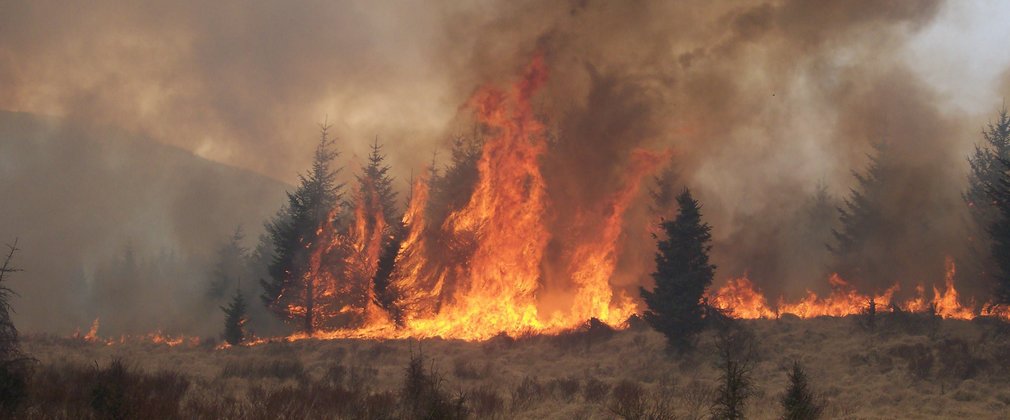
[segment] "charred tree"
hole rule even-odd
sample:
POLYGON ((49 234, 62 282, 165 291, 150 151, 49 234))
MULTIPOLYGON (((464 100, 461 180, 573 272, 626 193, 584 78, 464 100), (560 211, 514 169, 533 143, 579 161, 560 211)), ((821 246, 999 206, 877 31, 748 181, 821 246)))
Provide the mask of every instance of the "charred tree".
POLYGON ((225 315, 225 321, 223 337, 230 345, 238 345, 245 341, 246 337, 244 328, 247 321, 247 305, 240 288, 236 288, 236 291, 229 305, 221 308, 225 315))
POLYGON ((704 292, 711 285, 715 266, 709 263, 711 227, 703 222, 699 204, 687 188, 677 198, 679 212, 674 220, 663 220, 660 226, 666 238, 658 241, 658 251, 655 256, 656 270, 652 275, 656 287, 651 291, 640 287, 640 292, 647 305, 644 318, 653 328, 665 335, 670 346, 680 352, 692 348, 694 339, 704 326, 707 309, 703 301, 704 292))
POLYGON ((794 362, 788 373, 788 377, 790 384, 787 391, 780 401, 784 412, 782 418, 784 420, 815 420, 821 418, 824 410, 824 404, 814 393, 810 386, 808 377, 798 361, 794 362))
POLYGON ((969 166, 968 187, 962 196, 971 215, 971 223, 968 229, 969 245, 967 260, 970 263, 958 268, 970 277, 984 279, 991 283, 999 274, 999 266, 990 251, 994 244, 988 232, 991 226, 998 221, 1001 215, 999 198, 993 196, 993 189, 998 188, 1001 179, 1006 171, 1003 161, 1010 160, 1010 117, 1005 106, 1000 112, 995 122, 990 122, 982 131, 983 142, 976 145, 973 154, 968 157, 969 166))
POLYGON ((249 266, 249 251, 242 244, 244 237, 241 226, 238 226, 228 241, 219 247, 213 273, 207 289, 207 297, 214 302, 219 302, 225 298, 226 291, 236 287, 239 278, 243 277, 249 266))
POLYGON ((330 218, 331 211, 341 202, 343 185, 336 180, 340 168, 333 168, 333 162, 339 154, 334 148, 334 141, 328 134, 329 126, 324 124, 321 128, 320 139, 315 151, 312 167, 306 174, 299 176, 301 185, 294 191, 288 193, 288 202, 266 226, 267 231, 273 246, 273 258, 268 267, 269 278, 261 281, 263 292, 261 297, 266 306, 282 318, 290 321, 300 316, 291 309, 291 304, 300 306, 304 312, 301 316, 304 331, 309 334, 313 332, 314 288, 314 279, 305 276, 308 265, 308 251, 317 241, 321 225, 339 222, 330 218))

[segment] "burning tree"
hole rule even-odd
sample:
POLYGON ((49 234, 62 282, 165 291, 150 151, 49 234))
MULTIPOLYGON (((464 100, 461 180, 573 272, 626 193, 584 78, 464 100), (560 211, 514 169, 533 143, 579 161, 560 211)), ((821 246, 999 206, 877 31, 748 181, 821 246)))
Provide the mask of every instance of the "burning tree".
POLYGON ((334 140, 329 137, 327 124, 322 124, 320 138, 315 153, 312 167, 306 175, 300 175, 300 186, 293 192, 288 193, 288 202, 266 227, 274 248, 274 257, 269 266, 270 279, 261 281, 264 291, 261 297, 266 305, 287 320, 302 319, 304 332, 309 333, 313 332, 315 304, 314 278, 307 277, 309 250, 314 244, 318 245, 318 236, 326 226, 337 223, 332 213, 341 199, 343 184, 337 182, 336 177, 340 170, 331 168, 334 160, 339 154, 333 147, 334 140))
POLYGON ((703 329, 707 307, 703 302, 704 291, 711 285, 715 266, 709 263, 711 227, 702 221, 699 203, 691 195, 687 188, 677 198, 679 212, 674 220, 665 220, 659 225, 667 238, 658 242, 658 251, 656 255, 656 270, 652 275, 656 287, 651 291, 641 288, 641 294, 648 307, 643 316, 652 327, 666 336, 669 344, 682 352, 692 346, 694 337, 703 329))
POLYGON ((378 230, 377 234, 381 235, 381 248, 373 278, 374 297, 382 307, 388 311, 396 297, 389 287, 390 277, 404 234, 404 227, 401 221, 402 216, 397 210, 397 194, 393 187, 394 180, 389 174, 390 167, 385 162, 385 155, 380 152, 382 148, 377 139, 372 145, 368 164, 357 177, 358 185, 357 195, 363 206, 362 213, 365 217, 364 226, 366 233, 378 230), (381 230, 379 226, 379 217, 383 218, 381 230))

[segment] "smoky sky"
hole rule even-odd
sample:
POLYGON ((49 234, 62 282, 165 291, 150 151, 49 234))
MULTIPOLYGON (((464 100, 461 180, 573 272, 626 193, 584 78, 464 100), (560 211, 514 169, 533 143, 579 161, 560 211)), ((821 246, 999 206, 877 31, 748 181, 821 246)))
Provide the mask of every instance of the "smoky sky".
MULTIPOLYGON (((403 181, 430 161, 433 152, 445 149, 453 135, 471 130, 472 120, 464 104, 479 85, 509 83, 534 54, 544 54, 551 72, 547 87, 534 100, 556 142, 544 160, 555 217, 597 205, 624 182, 621 176, 635 148, 672 152, 679 185, 694 188, 713 231, 721 279, 751 270, 766 273, 758 283, 774 293, 814 286, 785 269, 796 250, 757 253, 821 183, 838 199, 848 193, 874 142, 889 141, 915 177, 907 180, 908 208, 922 210, 936 227, 925 240, 938 246, 907 258, 942 266, 943 245, 956 238, 963 215, 958 205, 966 171, 965 158, 985 118, 950 109, 902 56, 901 49, 945 9, 941 1, 820 1, 804 0, 717 2, 624 1, 332 2, 234 2, 158 1, 137 3, 102 1, 74 4, 43 1, 0 3, 0 109, 67 119, 85 126, 112 127, 148 141, 172 145, 208 159, 291 184, 307 165, 320 121, 333 124, 348 180, 375 138, 384 143, 395 175, 403 181)), ((621 267, 614 281, 632 290, 646 275, 652 247, 645 193, 626 218, 621 267)), ((219 207, 222 215, 252 207, 258 216, 279 205, 265 198, 270 192, 219 207)), ((171 205, 181 209, 207 198, 178 195, 171 205)), ((179 223, 170 227, 185 231, 202 226, 179 223)), ((1008 77, 994 89, 1008 92, 1008 77)), ((53 155, 54 168, 69 157, 53 155)), ((30 180, 10 190, 31 189, 30 180)), ((994 112, 999 103, 978 105, 994 112)))

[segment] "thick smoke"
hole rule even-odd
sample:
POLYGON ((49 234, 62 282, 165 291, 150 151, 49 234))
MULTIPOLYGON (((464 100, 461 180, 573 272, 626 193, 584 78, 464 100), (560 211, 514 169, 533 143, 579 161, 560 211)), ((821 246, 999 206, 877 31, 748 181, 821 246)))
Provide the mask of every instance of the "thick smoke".
MULTIPOLYGON (((170 144, 203 157, 291 183, 307 164, 319 120, 333 122, 348 179, 375 136, 385 143, 391 165, 400 180, 423 168, 434 150, 444 149, 453 135, 473 129, 469 113, 462 105, 480 84, 506 82, 535 54, 544 54, 552 75, 544 92, 537 96, 537 106, 550 128, 553 144, 543 164, 552 204, 549 223, 570 239, 575 214, 603 215, 607 198, 620 188, 634 150, 672 151, 677 187, 690 186, 697 194, 716 237, 717 281, 746 273, 767 292, 792 296, 823 287, 831 259, 824 246, 828 227, 807 218, 819 185, 824 185, 835 206, 856 182, 850 171, 864 169, 874 141, 891 143, 905 175, 887 205, 890 212, 911 214, 893 252, 895 281, 928 283, 942 279, 943 257, 960 253, 966 152, 976 137, 978 119, 952 114, 901 58, 900 48, 944 9, 939 1, 807 1, 694 2, 581 0, 565 2, 258 2, 92 2, 74 7, 46 1, 0 5, 0 109, 56 116, 94 127, 118 127, 138 138, 170 144)), ((220 197, 238 186, 265 182, 249 173, 227 183, 211 175, 194 182, 221 183, 204 195, 181 185, 169 196, 140 190, 115 208, 127 229, 100 229, 101 198, 51 188, 45 201, 30 194, 42 184, 30 178, 39 172, 22 168, 17 182, 6 186, 7 197, 23 197, 23 208, 45 209, 70 201, 84 212, 69 242, 45 227, 56 215, 47 211, 13 213, 5 202, 2 234, 23 236, 26 257, 40 261, 66 255, 75 268, 85 259, 120 258, 125 236, 144 243, 134 245, 150 257, 166 246, 203 259, 240 221, 254 239, 263 218, 283 200, 269 188, 238 198, 220 197), (212 202, 219 213, 211 220, 194 211, 194 203, 212 202), (31 247, 36 230, 50 236, 31 247)), ((648 210, 646 188, 626 218, 617 283, 631 292, 647 283, 654 243, 648 234, 658 215, 648 210)), ((98 137, 87 147, 73 141, 35 157, 53 171, 79 166, 105 168, 134 157, 98 137)), ((42 310, 21 315, 35 328, 64 328, 66 323, 41 319, 42 310)), ((63 289, 62 277, 26 275, 42 289, 63 289)), ((45 307, 45 293, 26 293, 19 307, 45 307)), ((158 168, 167 179, 187 171, 181 164, 158 168)), ((5 178, 21 159, 0 155, 5 178)), ((565 244, 555 242, 548 253, 560 258, 565 244)), ((886 286, 852 281, 868 288, 886 286)), ((68 170, 68 176, 93 176, 68 170)))

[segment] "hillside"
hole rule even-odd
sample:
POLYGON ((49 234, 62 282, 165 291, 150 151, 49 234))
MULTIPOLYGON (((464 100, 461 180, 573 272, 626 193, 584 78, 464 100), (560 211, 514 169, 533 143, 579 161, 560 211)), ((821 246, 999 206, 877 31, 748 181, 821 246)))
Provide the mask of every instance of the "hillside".
MULTIPOLYGON (((208 259, 215 249, 240 224, 246 229, 248 241, 254 241, 266 219, 283 203, 286 185, 271 178, 203 159, 186 151, 115 130, 21 113, 0 112, 0 203, 0 242, 6 243, 18 237, 21 250, 16 260, 23 271, 11 285, 22 296, 14 302, 16 325, 25 330, 66 332, 93 316, 83 302, 94 267, 122 255, 128 249, 142 259, 169 255, 197 260, 208 259)), ((180 278, 171 290, 190 294, 196 278, 180 278)))

